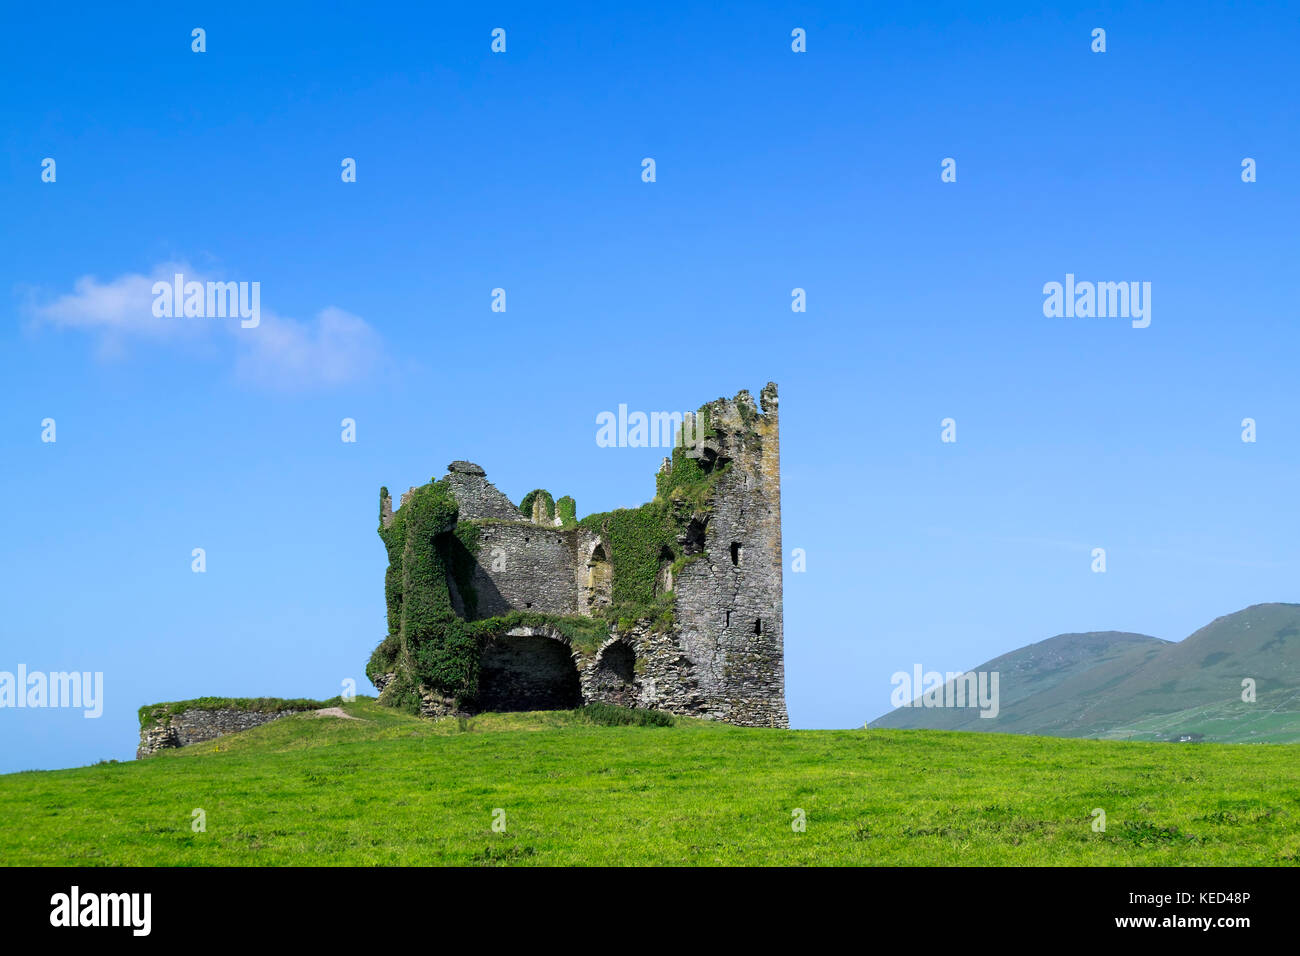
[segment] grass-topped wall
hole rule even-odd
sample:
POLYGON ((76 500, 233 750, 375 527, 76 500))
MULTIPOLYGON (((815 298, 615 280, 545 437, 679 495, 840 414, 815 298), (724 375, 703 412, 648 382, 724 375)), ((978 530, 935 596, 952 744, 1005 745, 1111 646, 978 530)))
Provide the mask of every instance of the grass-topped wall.
POLYGON ((259 713, 271 713, 307 711, 337 706, 343 702, 341 696, 328 700, 267 698, 238 698, 204 697, 180 701, 151 704, 140 707, 138 711, 139 725, 143 728, 153 723, 166 723, 173 717, 188 711, 237 711, 259 713))

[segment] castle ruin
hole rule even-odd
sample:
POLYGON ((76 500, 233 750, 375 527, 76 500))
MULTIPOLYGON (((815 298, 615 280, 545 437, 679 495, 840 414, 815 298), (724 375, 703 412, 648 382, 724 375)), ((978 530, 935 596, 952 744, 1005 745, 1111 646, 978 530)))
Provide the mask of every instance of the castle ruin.
POLYGON ((387 489, 381 489, 379 533, 390 557, 385 582, 389 632, 372 656, 366 673, 380 690, 380 702, 430 716, 495 711, 574 708, 595 700, 718 720, 746 726, 788 727, 784 690, 778 388, 769 382, 756 405, 748 390, 707 404, 687 420, 656 478, 656 497, 646 505, 578 518, 574 500, 537 489, 516 505, 494 486, 477 464, 456 460, 443 478, 404 493, 395 511, 387 489))

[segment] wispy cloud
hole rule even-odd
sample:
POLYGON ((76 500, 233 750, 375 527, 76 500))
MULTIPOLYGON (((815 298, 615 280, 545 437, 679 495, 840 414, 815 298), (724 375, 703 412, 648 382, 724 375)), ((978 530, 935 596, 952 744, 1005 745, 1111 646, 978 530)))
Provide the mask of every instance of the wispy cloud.
POLYGON ((238 318, 159 317, 154 314, 154 283, 171 281, 178 272, 187 280, 204 283, 214 279, 182 263, 162 263, 146 274, 129 273, 104 281, 90 275, 77 278, 71 291, 27 306, 34 325, 75 331, 92 337, 98 358, 111 362, 127 358, 136 344, 165 344, 213 349, 227 358, 237 378, 260 387, 285 390, 331 387, 362 381, 376 372, 385 361, 385 346, 379 333, 362 318, 333 306, 322 309, 312 320, 299 320, 262 307, 260 321, 255 328, 242 328, 238 318))
POLYGON ((285 383, 308 383, 324 386, 340 385, 366 378, 376 370, 383 359, 384 350, 381 338, 371 326, 359 317, 333 306, 320 311, 312 322, 303 322, 265 313, 260 327, 242 332, 237 338, 241 352, 237 362, 237 371, 241 378, 268 387, 284 387, 285 383))

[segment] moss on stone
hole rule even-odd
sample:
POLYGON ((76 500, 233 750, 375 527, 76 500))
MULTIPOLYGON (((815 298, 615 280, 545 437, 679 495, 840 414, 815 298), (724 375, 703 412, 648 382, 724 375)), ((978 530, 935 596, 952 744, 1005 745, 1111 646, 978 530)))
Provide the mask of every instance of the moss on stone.
POLYGON ((518 507, 523 515, 531 520, 534 516, 534 505, 540 498, 541 504, 540 510, 542 519, 550 521, 556 517, 556 502, 550 493, 544 489, 536 489, 526 494, 518 507))
POLYGON ((574 498, 566 495, 556 500, 556 512, 561 521, 561 527, 566 530, 576 527, 576 503, 574 498))
MULTIPOLYGON (((675 596, 655 593, 662 566, 668 557, 673 577, 700 555, 686 555, 682 542, 706 520, 717 481, 729 468, 728 462, 701 463, 699 443, 718 435, 709 404, 696 412, 695 441, 689 450, 679 441, 666 468, 657 475, 655 499, 637 508, 618 509, 577 519, 575 499, 566 495, 557 501, 544 488, 531 490, 518 505, 522 516, 553 523, 558 515, 561 531, 584 530, 601 538, 613 571, 610 603, 590 618, 521 611, 476 621, 478 605, 473 586, 482 525, 516 522, 488 519, 458 522, 458 505, 445 478, 414 489, 384 525, 387 489, 381 489, 380 535, 390 558, 385 581, 389 634, 373 653, 365 671, 372 680, 389 672, 397 675, 379 697, 382 703, 418 711, 420 685, 463 706, 472 706, 478 693, 480 660, 485 641, 518 626, 549 626, 562 633, 579 655, 591 655, 613 631, 627 632, 647 620, 653 630, 664 632, 674 627, 675 596), (449 580, 460 595, 465 617, 456 614, 449 580)), ((744 428, 754 427, 753 407, 737 402, 744 428)))
POLYGON ((477 594, 472 584, 477 564, 480 530, 476 524, 469 522, 460 522, 441 544, 445 548, 447 562, 454 582, 461 598, 467 620, 472 620, 477 616, 478 608, 477 594))
POLYGON ((337 697, 324 701, 312 699, 202 697, 188 700, 150 704, 140 707, 137 712, 141 729, 155 722, 165 724, 169 723, 171 718, 190 710, 208 711, 227 710, 263 713, 314 710, 341 705, 343 698, 337 697))
MULTIPOLYGON (((476 528, 456 535, 458 507, 446 481, 436 481, 412 490, 388 526, 381 525, 379 532, 388 551, 390 564, 386 584, 390 633, 397 636, 396 653, 390 653, 396 672, 401 676, 403 663, 420 683, 459 700, 472 700, 477 692, 479 647, 454 609, 448 584, 449 575, 456 583, 467 609, 476 603, 470 583, 472 576, 473 550, 477 545, 476 528)), ((400 696, 400 686, 390 696, 388 687, 382 697, 400 696)))

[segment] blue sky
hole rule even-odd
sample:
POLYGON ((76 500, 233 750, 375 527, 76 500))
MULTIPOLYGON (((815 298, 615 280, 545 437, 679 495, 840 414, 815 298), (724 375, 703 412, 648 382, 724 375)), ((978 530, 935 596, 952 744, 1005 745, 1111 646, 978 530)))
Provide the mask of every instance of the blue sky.
POLYGON ((1005 3, 904 5, 388 6, 144 5, 73 12, 28 7, 0 35, 0 209, 0 493, 6 503, 0 547, 0 669, 103 671, 104 717, 63 710, 0 710, 0 772, 132 756, 138 705, 207 694, 329 697, 356 678, 385 627, 376 492, 426 482, 455 457, 477 461, 514 501, 536 486, 576 497, 580 514, 646 501, 661 450, 597 447, 595 415, 614 409, 677 410, 773 380, 781 386, 785 549, 805 548, 808 571, 785 576, 787 695, 793 727, 853 727, 887 710, 894 670, 959 669, 1060 632, 1124 628, 1173 639, 1253 602, 1298 600, 1297 278, 1297 5, 1106 4, 1066 12, 1005 3), (152 319, 147 285, 179 263, 192 277, 261 282, 262 326, 242 332, 230 319, 152 319), (1151 282, 1152 325, 1139 330, 1120 318, 1044 318, 1042 286, 1069 273, 1082 280, 1151 282), (357 183, 340 182, 342 158, 356 158, 357 183), (207 53, 190 52, 192 28, 207 30, 207 53), (790 311, 792 288, 807 289, 807 313, 790 311), (494 27, 507 30, 507 53, 489 52, 494 27), (957 183, 939 181, 944 157, 957 159, 957 183), (944 417, 957 420, 957 443, 939 441, 944 417), (194 547, 207 549, 207 573, 190 572, 194 547), (340 441, 342 418, 357 420, 357 443, 340 441), (1093 547, 1107 549, 1107 573, 1091 572, 1093 547), (1242 158, 1257 160, 1258 182, 1241 182, 1242 158), (1258 441, 1241 442, 1242 418, 1257 420, 1258 441), (790 51, 793 28, 807 30, 807 53, 790 51), (1090 52, 1093 28, 1107 30, 1107 52, 1090 52), (57 443, 41 442, 42 419, 56 419, 57 443), (507 312, 489 310, 495 287, 507 289, 507 312), (642 158, 656 159, 657 182, 641 181, 642 158), (56 159, 57 181, 41 182, 43 158, 56 159))

